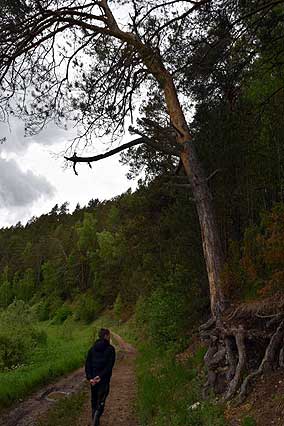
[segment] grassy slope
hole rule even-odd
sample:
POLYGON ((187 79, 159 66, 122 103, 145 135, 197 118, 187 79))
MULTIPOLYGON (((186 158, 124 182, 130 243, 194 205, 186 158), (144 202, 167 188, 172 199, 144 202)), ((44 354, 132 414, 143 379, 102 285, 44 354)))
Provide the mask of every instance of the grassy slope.
POLYGON ((41 346, 35 350, 29 363, 13 371, 3 372, 0 373, 0 407, 8 406, 14 401, 25 396, 37 387, 48 382, 57 377, 75 369, 81 366, 84 360, 87 349, 90 344, 92 331, 91 327, 79 324, 75 324, 72 334, 64 327, 45 324, 41 326, 47 332, 47 344, 41 346))
POLYGON ((209 401, 202 401, 202 388, 201 384, 202 368, 202 352, 197 353, 195 357, 182 364, 176 362, 174 355, 169 352, 159 350, 146 343, 145 345, 140 347, 140 355, 138 359, 137 371, 138 377, 138 388, 139 394, 138 399, 139 413, 141 421, 141 425, 156 426, 165 426, 170 424, 172 426, 206 426, 221 426, 225 425, 222 408, 209 401), (197 402, 196 408, 190 408, 197 402))

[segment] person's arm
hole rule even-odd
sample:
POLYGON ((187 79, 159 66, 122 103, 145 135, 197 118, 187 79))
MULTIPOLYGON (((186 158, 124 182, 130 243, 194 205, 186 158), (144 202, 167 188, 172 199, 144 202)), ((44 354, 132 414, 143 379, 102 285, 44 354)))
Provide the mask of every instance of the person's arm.
POLYGON ((93 379, 92 374, 92 347, 88 352, 85 364, 85 370, 86 378, 89 380, 93 379))
POLYGON ((111 373, 114 365, 116 356, 115 351, 116 350, 112 347, 110 347, 105 368, 103 369, 99 376, 102 379, 106 376, 111 373))

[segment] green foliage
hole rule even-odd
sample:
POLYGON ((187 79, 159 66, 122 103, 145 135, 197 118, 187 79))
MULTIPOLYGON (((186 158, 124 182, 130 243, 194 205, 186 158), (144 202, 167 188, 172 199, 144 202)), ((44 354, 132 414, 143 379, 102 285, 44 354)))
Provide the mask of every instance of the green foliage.
POLYGON ((92 293, 88 291, 88 293, 82 295, 78 298, 77 303, 77 307, 75 311, 75 318, 81 320, 86 323, 90 323, 97 318, 102 308, 102 307, 99 301, 95 299, 92 293))
POLYGON ((110 227, 110 229, 114 229, 118 227, 120 223, 120 212, 117 206, 116 207, 115 205, 111 207, 108 216, 108 227, 110 227))
POLYGON ((29 361, 34 350, 37 346, 46 343, 46 334, 33 326, 33 317, 30 308, 22 301, 15 301, 0 316, 0 370, 15 368, 29 361))
POLYGON ((58 275, 58 271, 56 269, 54 264, 50 261, 46 261, 42 266, 43 283, 42 283, 45 294, 49 295, 50 293, 54 293, 54 292, 58 293, 59 289, 58 275))
POLYGON ((156 345, 166 347, 171 347, 173 344, 184 345, 185 341, 184 333, 185 333, 187 322, 187 302, 185 296, 175 287, 166 287, 164 288, 157 288, 148 298, 140 300, 136 308, 136 317, 138 325, 146 330, 149 336, 156 345))
POLYGON ((60 324, 64 322, 68 317, 72 316, 73 313, 71 307, 65 304, 63 304, 63 305, 59 307, 54 316, 53 321, 56 324, 60 324))
POLYGON ((255 420, 252 416, 247 416, 242 419, 241 426, 256 426, 257 424, 255 420))
POLYGON ((5 308, 9 306, 13 299, 13 292, 11 284, 9 281, 8 272, 8 266, 6 266, 3 271, 0 278, 0 308, 5 308))
POLYGON ((118 256, 117 244, 116 241, 118 237, 118 236, 113 234, 109 231, 105 230, 97 234, 98 243, 99 247, 98 252, 99 256, 103 259, 105 263, 110 265, 115 261, 118 256))
POLYGON ((84 361, 88 348, 91 343, 91 332, 90 328, 77 323, 72 325, 72 339, 68 332, 65 338, 62 329, 64 324, 59 326, 41 323, 41 333, 45 333, 47 336, 46 344, 34 346, 29 358, 25 364, 14 370, 0 372, 0 408, 4 406, 8 406, 16 400, 25 396, 37 387, 53 380, 57 377, 80 367, 84 361))
POLYGON ((97 221, 95 215, 92 213, 84 213, 84 217, 83 222, 76 225, 76 231, 78 235, 78 243, 77 243, 80 250, 85 251, 92 251, 95 249, 96 243, 96 239, 97 221))
POLYGON ((20 278, 16 281, 14 281, 13 290, 16 298, 23 301, 28 302, 31 300, 34 294, 35 288, 35 282, 34 271, 30 268, 24 272, 24 273, 22 278, 20 278))
POLYGON ((157 181, 146 187, 142 187, 135 193, 128 192, 111 201, 80 209, 72 215, 59 214, 58 206, 49 214, 33 220, 25 227, 16 227, 10 230, 0 230, 0 273, 5 274, 9 283, 3 287, 3 308, 11 303, 14 297, 25 300, 34 305, 34 312, 39 320, 53 319, 62 305, 77 305, 76 316, 90 322, 103 309, 114 305, 118 293, 123 301, 123 319, 131 315, 140 296, 146 298, 158 287, 169 280, 175 270, 174 282, 173 286, 181 291, 181 297, 186 296, 189 310, 198 317, 203 308, 207 295, 205 290, 207 285, 195 217, 190 206, 182 195, 169 196, 157 181), (81 302, 76 302, 84 294, 90 294, 95 304, 83 297, 81 302), (189 220, 193 224, 190 228, 186 225, 189 220), (191 256, 187 257, 189 249, 191 256), (183 219, 178 222, 177 217, 183 219))
POLYGON ((151 344, 145 344, 141 349, 138 361, 137 371, 138 375, 138 406, 141 424, 143 426, 164 426, 168 425, 175 426, 209 426, 225 426, 225 422, 221 406, 216 405, 210 401, 203 401, 202 396, 202 385, 195 369, 190 362, 184 365, 178 364, 173 356, 166 352, 153 347, 151 344))
POLYGON ((243 240, 240 244, 232 243, 236 250, 231 250, 228 262, 223 273, 223 280, 225 287, 229 288, 228 293, 242 299, 249 300, 253 300, 262 297, 272 296, 283 291, 284 267, 284 229, 283 225, 284 219, 284 205, 280 202, 270 211, 263 212, 261 221, 259 225, 252 225, 246 229, 243 240), (226 284, 230 282, 230 285, 226 284))
POLYGON ((40 321, 45 321, 49 319, 49 306, 47 301, 41 301, 33 305, 32 309, 37 320, 40 321))

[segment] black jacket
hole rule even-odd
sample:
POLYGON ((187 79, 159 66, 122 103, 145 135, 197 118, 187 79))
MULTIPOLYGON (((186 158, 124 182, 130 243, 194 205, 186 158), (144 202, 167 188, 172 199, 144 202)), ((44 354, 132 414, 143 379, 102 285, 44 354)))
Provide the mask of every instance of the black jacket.
POLYGON ((115 350, 113 346, 105 339, 98 339, 95 343, 91 348, 88 353, 85 365, 86 378, 89 380, 95 378, 93 377, 99 376, 102 382, 106 382, 110 380, 112 373, 113 366, 115 362, 115 350))

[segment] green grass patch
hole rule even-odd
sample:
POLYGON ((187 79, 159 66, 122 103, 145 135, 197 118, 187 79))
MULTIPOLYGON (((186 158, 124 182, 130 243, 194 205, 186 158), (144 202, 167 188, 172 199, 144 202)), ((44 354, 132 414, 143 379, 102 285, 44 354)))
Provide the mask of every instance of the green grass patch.
POLYGON ((137 364, 138 386, 138 404, 139 414, 142 426, 164 426, 168 425, 175 426, 225 426, 222 407, 217 405, 212 402, 202 400, 202 386, 199 374, 201 358, 200 354, 193 359, 182 365, 176 362, 173 352, 169 351, 168 352, 162 351, 149 344, 144 344, 140 349, 140 353, 137 364))
POLYGON ((0 408, 8 406, 14 401, 25 396, 39 386, 47 383, 59 376, 69 372, 79 367, 83 364, 89 345, 90 347, 92 336, 92 326, 88 326, 72 322, 72 324, 60 325, 62 326, 46 324, 41 326, 47 334, 47 342, 35 348, 28 362, 24 365, 14 370, 6 371, 0 373, 0 408))
POLYGON ((85 403, 87 398, 87 394, 85 391, 81 391, 80 393, 67 397, 56 402, 52 409, 48 412, 47 416, 39 420, 36 426, 66 426, 75 425, 82 415, 85 403))

